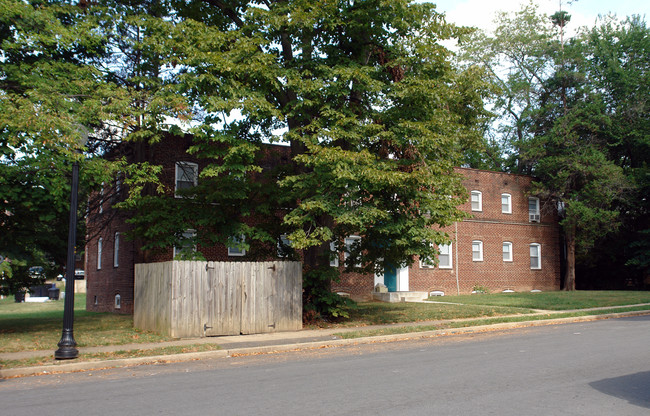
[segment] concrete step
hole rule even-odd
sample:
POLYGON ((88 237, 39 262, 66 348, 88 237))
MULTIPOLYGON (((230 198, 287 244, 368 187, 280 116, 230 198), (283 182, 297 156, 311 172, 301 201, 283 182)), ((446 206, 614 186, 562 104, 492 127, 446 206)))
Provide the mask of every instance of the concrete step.
POLYGON ((373 299, 379 301, 392 303, 403 302, 420 302, 428 298, 428 292, 404 291, 398 291, 396 292, 387 292, 381 293, 377 292, 373 293, 373 299))

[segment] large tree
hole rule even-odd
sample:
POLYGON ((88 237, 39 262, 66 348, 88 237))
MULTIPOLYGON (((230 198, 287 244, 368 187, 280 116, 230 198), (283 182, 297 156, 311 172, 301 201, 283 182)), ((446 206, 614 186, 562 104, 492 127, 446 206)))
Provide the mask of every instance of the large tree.
POLYGON ((346 264, 347 268, 383 272, 384 268, 412 263, 414 255, 435 256, 435 245, 450 240, 440 229, 463 217, 457 207, 466 194, 453 170, 464 150, 476 146, 480 138, 479 126, 485 115, 482 103, 485 88, 476 70, 460 71, 451 64, 451 53, 438 43, 464 31, 447 23, 431 4, 418 4, 405 0, 377 1, 329 0, 317 1, 222 1, 173 2, 178 19, 170 40, 184 96, 191 97, 198 126, 192 130, 195 144, 190 151, 210 162, 200 178, 189 207, 192 215, 177 214, 174 220, 158 222, 154 230, 145 226, 158 215, 165 220, 171 213, 155 195, 133 198, 130 206, 150 209, 133 223, 151 245, 157 245, 155 235, 176 234, 184 228, 198 230, 197 240, 204 243, 233 243, 233 237, 245 235, 245 246, 259 242, 274 245, 279 233, 287 233, 293 248, 304 250, 305 271, 313 271, 330 264, 330 242, 343 251, 345 236, 359 235, 346 264), (271 193, 262 194, 251 179, 261 170, 254 157, 266 143, 284 142, 290 146, 291 162, 269 176, 271 193), (282 222, 252 225, 245 219, 260 211, 277 212, 282 208, 282 222), (228 221, 214 219, 214 201, 221 201, 225 213, 232 214, 228 221))
MULTIPOLYGON (((466 47, 465 58, 488 69, 499 93, 492 103, 498 118, 495 129, 512 161, 504 165, 507 170, 534 174, 537 178, 535 193, 547 199, 546 210, 552 214, 559 214, 567 249, 564 289, 575 289, 576 260, 584 271, 587 265, 611 263, 614 256, 619 271, 630 256, 629 244, 624 240, 633 234, 630 229, 644 230, 647 217, 640 208, 646 201, 639 193, 644 190, 644 156, 647 152, 646 134, 647 124, 647 32, 643 23, 637 18, 620 23, 612 18, 605 18, 595 28, 581 30, 578 35, 565 40, 565 28, 570 21, 570 15, 564 10, 549 17, 539 14, 532 3, 513 15, 500 14, 494 35, 475 34, 466 47)), ((632 246, 637 252, 635 264, 648 245, 642 242, 646 233, 639 232, 632 246)))
MULTIPOLYGON (((42 262, 61 268, 65 262, 68 211, 70 195, 70 165, 75 160, 81 163, 80 200, 82 204, 89 203, 91 213, 102 198, 88 199, 91 190, 105 189, 104 198, 108 198, 117 174, 130 176, 130 171, 142 172, 143 167, 138 164, 127 166, 122 159, 123 154, 136 154, 136 162, 145 160, 144 145, 160 138, 164 131, 173 129, 167 119, 183 119, 188 112, 185 97, 174 89, 173 68, 163 41, 173 24, 166 1, 123 2, 110 1, 99 4, 83 1, 17 1, 5 0, 0 11, 0 36, 2 59, 0 70, 0 210, 0 254, 29 263, 42 262), (86 132, 91 136, 85 145, 78 142, 86 132), (101 158, 111 153, 112 161, 101 158)), ((84 233, 77 233, 82 248, 84 233)))
POLYGON ((598 21, 597 25, 584 33, 582 42, 586 57, 585 68, 589 82, 602 98, 604 115, 608 118, 606 133, 608 158, 623 169, 630 185, 617 207, 621 215, 621 227, 618 233, 611 235, 590 258, 585 268, 589 273, 601 276, 606 273, 623 276, 617 280, 603 279, 619 286, 632 284, 640 285, 650 270, 647 260, 650 255, 650 239, 650 202, 647 197, 650 192, 650 127, 650 31, 642 17, 634 16, 621 20, 607 15, 598 21))
POLYGON ((81 124, 92 132, 89 150, 108 155, 118 163, 99 162, 91 183, 96 189, 120 171, 132 192, 123 207, 134 210, 134 234, 144 240, 146 249, 181 244, 184 229, 197 229, 196 239, 205 245, 233 242, 244 234, 243 246, 274 247, 279 234, 287 234, 293 248, 303 250, 306 271, 313 273, 329 263, 331 242, 342 251, 346 235, 363 236, 351 249, 346 267, 381 272, 386 268, 411 263, 414 255, 434 257, 435 246, 450 239, 440 228, 463 217, 456 207, 466 198, 458 176, 452 172, 464 152, 477 146, 485 119, 482 100, 486 87, 475 69, 462 71, 452 65, 451 53, 438 43, 466 31, 447 23, 431 4, 416 4, 410 0, 364 1, 342 0, 204 1, 71 2, 7 1, 2 15, 2 144, 7 168, 31 161, 32 168, 47 161, 46 152, 55 152, 66 163, 73 159, 81 124), (208 164, 190 198, 177 200, 188 209, 172 209, 159 185, 154 161, 149 160, 149 147, 167 132, 180 133, 176 125, 183 120, 191 121, 191 151, 208 164), (266 143, 284 143, 290 147, 290 161, 270 172, 258 164, 266 143), (271 219, 280 213, 278 221, 249 221, 250 217, 271 219), (220 203, 221 214, 214 216, 215 201, 220 203), (132 164, 123 163, 127 154, 132 164))
MULTIPOLYGON (((471 32, 462 37, 460 60, 466 65, 471 65, 483 68, 494 89, 489 101, 489 107, 496 117, 486 128, 486 137, 492 145, 488 147, 486 155, 494 168, 523 173, 530 173, 530 167, 520 159, 521 147, 534 136, 531 116, 538 107, 545 81, 553 72, 553 61, 549 54, 549 47, 556 38, 557 34, 548 16, 539 12, 538 6, 532 0, 514 13, 498 12, 494 20, 495 28, 493 34, 478 30, 471 32)), ((480 168, 481 164, 474 163, 471 167, 480 168)))

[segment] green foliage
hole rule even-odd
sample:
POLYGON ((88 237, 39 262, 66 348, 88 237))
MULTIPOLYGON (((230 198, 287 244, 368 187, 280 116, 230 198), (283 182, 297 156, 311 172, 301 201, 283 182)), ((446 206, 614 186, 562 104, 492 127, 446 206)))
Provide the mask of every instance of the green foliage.
POLYGON ((46 273, 37 273, 30 269, 33 264, 28 264, 26 261, 6 259, 0 263, 0 294, 6 295, 13 294, 27 289, 32 286, 39 285, 45 282, 46 273))
POLYGON ((472 293, 481 294, 489 294, 490 292, 489 288, 483 285, 477 285, 479 284, 472 286, 472 293))
POLYGON ((328 266, 324 266, 320 268, 308 271, 303 275, 303 322, 307 324, 312 324, 320 320, 336 321, 345 318, 349 318, 349 314, 346 308, 355 303, 350 299, 339 295, 333 292, 329 289, 330 283, 339 280, 339 274, 338 269, 328 266))
MULTIPOLYGON (((648 127, 648 63, 650 40, 645 23, 639 16, 620 21, 610 16, 603 17, 593 28, 580 31, 578 35, 565 42, 564 31, 571 18, 564 10, 549 17, 539 14, 532 2, 516 13, 499 15, 494 36, 476 33, 465 39, 463 58, 471 64, 482 66, 491 76, 491 81, 499 89, 492 102, 497 117, 496 128, 488 128, 489 137, 499 137, 503 146, 504 168, 514 172, 534 174, 538 179, 532 192, 548 201, 543 208, 549 215, 559 214, 571 257, 575 254, 579 267, 593 277, 602 269, 604 278, 615 270, 622 276, 631 273, 631 268, 621 273, 630 256, 643 255, 644 239, 648 235, 637 231, 649 229, 647 195, 650 190, 647 171, 650 146, 648 127), (617 266, 608 268, 613 261, 617 266)), ((573 261, 569 260, 567 275, 573 274, 573 261)), ((640 265, 633 261, 628 265, 640 265)))

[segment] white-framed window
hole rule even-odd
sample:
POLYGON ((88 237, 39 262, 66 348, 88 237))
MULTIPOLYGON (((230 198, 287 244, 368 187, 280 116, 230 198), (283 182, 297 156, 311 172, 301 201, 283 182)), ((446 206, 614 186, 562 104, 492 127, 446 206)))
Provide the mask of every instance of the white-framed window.
POLYGON ((482 211, 482 193, 479 191, 473 190, 475 191, 471 191, 471 210, 474 211, 482 211))
POLYGON ((113 203, 118 202, 120 198, 122 185, 120 177, 121 173, 119 171, 116 176, 115 181, 114 192, 111 199, 113 203))
POLYGON ((442 269, 452 269, 452 244, 447 245, 439 245, 439 267, 442 269))
POLYGON ((246 255, 246 249, 240 246, 245 242, 245 235, 239 235, 241 236, 232 237, 231 240, 233 244, 228 246, 228 256, 237 256, 241 257, 246 255))
POLYGON ((190 255, 196 251, 196 246, 194 241, 196 236, 196 230, 192 229, 187 229, 182 233, 181 237, 181 241, 179 246, 173 246, 173 258, 181 257, 190 255))
POLYGON ((506 262, 512 262, 513 260, 513 246, 511 242, 503 242, 502 249, 503 257, 503 261, 506 262))
POLYGON ((339 254, 336 248, 336 246, 335 242, 330 242, 330 266, 333 267, 339 267, 339 254))
POLYGON ((102 182, 100 190, 99 204, 98 213, 101 214, 103 213, 104 197, 104 182, 102 182))
POLYGON ((114 260, 113 264, 115 268, 119 267, 119 245, 120 233, 116 232, 114 236, 114 256, 113 260, 114 260))
MULTIPOLYGON (((347 260, 350 256, 350 254, 353 250, 354 246, 360 244, 361 237, 357 236, 350 236, 346 238, 345 239, 345 245, 344 260, 347 261, 347 260)), ((362 267, 362 263, 357 263, 353 266, 358 267, 362 267)))
POLYGON ((502 193, 501 196, 502 213, 511 214, 512 212, 512 201, 511 194, 506 193, 502 193))
POLYGON ((97 270, 101 270, 102 264, 102 257, 103 243, 103 239, 101 238, 98 239, 97 248, 97 270))
POLYGON ((178 194, 178 191, 191 188, 197 185, 198 181, 198 164, 191 162, 180 161, 175 163, 175 196, 178 198, 182 196, 178 194))
POLYGON ((431 258, 423 256, 421 257, 420 258, 420 267, 423 268, 433 268, 435 267, 435 263, 434 262, 431 258))
POLYGON ((530 268, 533 269, 541 269, 541 248, 540 244, 536 243, 532 243, 531 245, 530 243, 530 268))
POLYGON ((476 241, 472 241, 472 260, 475 261, 483 261, 483 242, 479 240, 474 240, 476 241))
POLYGON ((286 234, 283 234, 279 236, 279 237, 277 245, 277 253, 278 257, 282 258, 286 258, 290 255, 291 241, 286 234))
POLYGON ((529 197, 529 222, 540 222, 540 203, 539 198, 535 197, 529 197))
POLYGON ((121 309, 121 296, 120 294, 116 294, 115 297, 115 301, 114 305, 115 309, 121 309))

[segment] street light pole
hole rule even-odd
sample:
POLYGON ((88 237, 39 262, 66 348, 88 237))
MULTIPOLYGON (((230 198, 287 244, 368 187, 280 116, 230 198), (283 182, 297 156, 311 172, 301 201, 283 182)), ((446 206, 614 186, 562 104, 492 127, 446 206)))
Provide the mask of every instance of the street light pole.
POLYGON ((76 159, 72 166, 72 174, 71 195, 69 225, 68 246, 66 272, 66 276, 63 325, 62 336, 60 340, 57 344, 59 348, 55 351, 54 355, 56 359, 73 359, 78 357, 79 353, 73 333, 74 309, 75 261, 75 251, 78 199, 79 163, 76 159))

